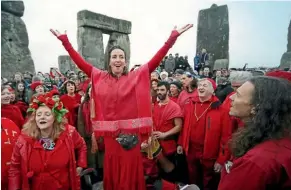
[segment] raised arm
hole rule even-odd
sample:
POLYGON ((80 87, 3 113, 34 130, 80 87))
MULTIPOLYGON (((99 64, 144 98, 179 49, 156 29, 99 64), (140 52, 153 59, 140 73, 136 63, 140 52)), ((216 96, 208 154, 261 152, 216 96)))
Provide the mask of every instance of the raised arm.
POLYGON ((69 41, 67 36, 65 32, 65 34, 62 34, 56 30, 51 30, 53 29, 49 30, 61 41, 64 47, 67 51, 69 54, 71 58, 75 63, 87 76, 91 77, 91 73, 93 68, 93 66, 85 61, 75 49, 74 51, 74 49, 69 41))
POLYGON ((160 64, 163 58, 164 58, 168 51, 174 44, 179 36, 186 31, 192 27, 194 26, 191 24, 189 24, 178 30, 176 30, 176 27, 175 27, 167 41, 164 45, 154 56, 147 64, 150 72, 153 72, 160 64))

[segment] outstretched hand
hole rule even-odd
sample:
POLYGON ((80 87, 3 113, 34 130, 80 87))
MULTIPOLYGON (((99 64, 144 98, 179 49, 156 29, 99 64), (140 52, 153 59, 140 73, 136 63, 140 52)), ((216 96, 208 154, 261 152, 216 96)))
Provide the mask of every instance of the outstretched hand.
POLYGON ((63 35, 66 35, 66 31, 63 33, 61 33, 57 30, 50 29, 51 33, 57 37, 59 37, 63 35))
POLYGON ((183 27, 179 29, 178 30, 176 25, 174 28, 174 30, 176 30, 180 35, 188 30, 193 27, 193 24, 188 24, 183 27))

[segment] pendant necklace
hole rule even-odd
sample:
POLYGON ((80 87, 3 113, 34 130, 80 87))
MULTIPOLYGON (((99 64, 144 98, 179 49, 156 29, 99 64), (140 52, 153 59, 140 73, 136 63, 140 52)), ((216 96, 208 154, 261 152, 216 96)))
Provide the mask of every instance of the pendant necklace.
MULTIPOLYGON (((197 103, 195 103, 195 107, 193 108, 195 108, 194 113, 196 118, 196 122, 197 121, 207 112, 210 107, 211 107, 212 103, 210 103, 210 104, 198 118, 197 113, 197 108, 196 107, 197 103)), ((201 105, 202 107, 202 104, 201 105)))

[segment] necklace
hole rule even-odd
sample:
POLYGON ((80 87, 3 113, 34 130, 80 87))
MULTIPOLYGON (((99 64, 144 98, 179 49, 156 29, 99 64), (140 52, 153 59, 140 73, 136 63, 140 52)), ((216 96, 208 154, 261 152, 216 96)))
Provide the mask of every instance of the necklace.
POLYGON ((40 142, 45 150, 51 150, 49 151, 54 150, 55 146, 55 142, 49 138, 42 138, 41 137, 40 142))
MULTIPOLYGON (((198 118, 196 111, 197 113, 197 108, 196 107, 197 103, 195 103, 195 107, 193 108, 195 108, 194 113, 196 118, 196 122, 197 121, 207 112, 210 107, 211 107, 212 103, 210 103, 210 104, 198 118)), ((202 104, 201 105, 202 107, 202 104)))

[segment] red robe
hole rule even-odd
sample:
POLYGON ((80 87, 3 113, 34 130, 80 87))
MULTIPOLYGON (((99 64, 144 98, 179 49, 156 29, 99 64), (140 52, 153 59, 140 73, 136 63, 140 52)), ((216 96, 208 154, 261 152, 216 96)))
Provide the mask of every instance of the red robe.
POLYGON ((9 172, 9 190, 15 190, 19 189, 26 190, 51 190, 56 189, 69 190, 80 190, 80 179, 76 172, 77 167, 87 168, 86 150, 86 146, 84 141, 73 126, 66 126, 66 130, 62 132, 56 142, 55 149, 51 151, 45 151, 38 140, 24 134, 20 135, 14 149, 11 161, 11 166, 9 172))
POLYGON ((7 104, 2 104, 1 107, 1 117, 4 117, 9 119, 15 123, 19 128, 19 130, 20 128, 21 130, 24 123, 24 119, 20 110, 17 106, 9 104, 5 105, 7 104))
POLYGON ((230 157, 227 147, 227 143, 231 136, 230 121, 227 113, 221 108, 217 97, 213 96, 210 100, 201 104, 201 103, 198 97, 188 101, 185 105, 184 110, 184 125, 181 132, 178 144, 182 145, 182 146, 187 158, 190 181, 192 184, 196 184, 204 187, 204 189, 216 189, 219 181, 214 172, 213 167, 216 162, 223 166, 224 164, 230 157), (196 115, 199 119, 195 118, 195 109, 196 111, 196 115))
POLYGON ((249 150, 246 154, 241 157, 235 159, 229 173, 226 173, 225 168, 222 172, 221 178, 218 190, 264 190, 268 189, 277 190, 284 190, 291 189, 291 139, 287 137, 283 139, 277 140, 269 140, 261 143, 249 150))
POLYGON ((60 100, 63 104, 65 108, 69 111, 66 115, 67 120, 68 118, 68 123, 71 125, 76 127, 77 125, 78 109, 81 102, 81 95, 77 93, 75 93, 75 96, 70 96, 66 94, 62 96, 61 96, 60 100))
MULTIPOLYGON (((166 132, 170 130, 175 127, 174 124, 174 119, 177 118, 182 118, 182 113, 181 109, 178 104, 177 104, 171 100, 165 105, 160 106, 157 102, 154 106, 153 113, 153 118, 155 131, 166 132)), ((162 147, 164 156, 165 155, 170 155, 176 152, 177 146, 177 144, 175 138, 171 138, 171 140, 161 140, 159 141, 162 147)))
POLYGON ((90 100, 94 101, 95 117, 91 120, 94 130, 96 136, 104 136, 105 151, 104 164, 104 190, 127 190, 131 189, 140 190, 146 190, 145 182, 143 172, 142 160, 140 150, 140 145, 143 140, 147 139, 152 130, 151 106, 150 85, 150 73, 154 71, 159 65, 161 61, 175 42, 180 33, 173 31, 169 39, 165 44, 148 63, 136 70, 117 78, 105 71, 100 70, 87 63, 73 48, 69 42, 65 34, 59 37, 70 56, 77 65, 87 76, 91 76, 92 86, 91 92, 92 96, 90 100), (125 150, 116 140, 117 135, 121 133, 136 134, 139 138, 139 142, 136 146, 129 150, 125 150))
POLYGON ((13 122, 9 119, 1 117, 1 122, 1 189, 6 190, 8 189, 8 171, 10 166, 13 149, 17 139, 20 133, 19 127, 13 122))
POLYGON ((177 103, 181 108, 183 110, 185 104, 189 98, 192 99, 190 98, 194 98, 198 96, 197 90, 195 89, 194 91, 190 93, 185 90, 182 91, 179 95, 177 101, 177 103))

